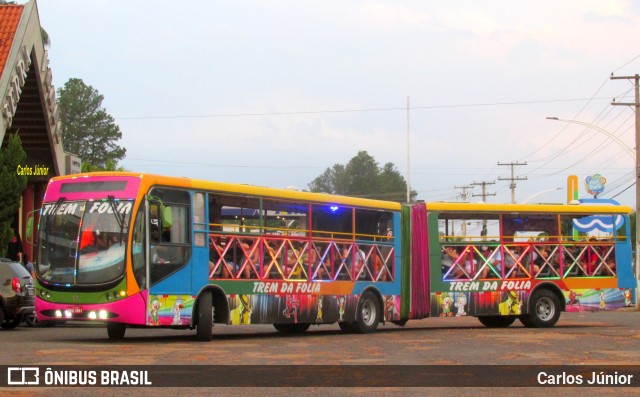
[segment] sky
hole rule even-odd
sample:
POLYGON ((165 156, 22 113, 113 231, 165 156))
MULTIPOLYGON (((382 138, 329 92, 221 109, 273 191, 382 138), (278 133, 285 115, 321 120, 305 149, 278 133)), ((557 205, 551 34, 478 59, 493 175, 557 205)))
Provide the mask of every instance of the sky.
POLYGON ((310 182, 334 163, 344 164, 364 149, 382 166, 391 161, 423 201, 462 201, 463 186, 477 185, 467 191, 467 201, 482 202, 480 183, 488 181, 486 202, 511 203, 511 168, 497 163, 527 163, 512 167, 516 180, 515 201, 566 203, 567 176, 578 175, 581 198, 593 197, 584 189, 586 177, 598 174, 606 178, 604 196, 635 207, 634 166, 635 124, 633 107, 611 105, 611 101, 634 102, 632 82, 609 77, 640 74, 640 45, 635 44, 640 33, 640 3, 632 1, 546 0, 531 2, 495 1, 256 1, 38 0, 39 18, 52 40, 48 52, 55 88, 61 87, 71 78, 80 78, 104 95, 103 106, 119 125, 127 155, 121 163, 127 170, 282 188, 307 189, 310 182), (554 116, 570 122, 545 119, 554 116))

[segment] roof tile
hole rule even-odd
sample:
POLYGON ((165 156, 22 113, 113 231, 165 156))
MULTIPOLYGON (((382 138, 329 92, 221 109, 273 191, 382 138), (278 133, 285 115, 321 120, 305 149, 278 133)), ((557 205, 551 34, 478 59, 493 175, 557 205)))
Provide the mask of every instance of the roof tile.
POLYGON ((3 71, 10 52, 12 43, 25 5, 0 5, 0 72, 3 71))

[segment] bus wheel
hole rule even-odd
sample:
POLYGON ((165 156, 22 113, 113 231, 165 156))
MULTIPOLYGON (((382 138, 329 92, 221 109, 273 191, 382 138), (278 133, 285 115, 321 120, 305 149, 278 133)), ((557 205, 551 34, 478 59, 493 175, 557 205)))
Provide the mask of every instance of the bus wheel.
POLYGON ((376 331, 379 321, 379 317, 381 312, 379 303, 377 297, 371 291, 365 291, 362 295, 358 303, 356 314, 356 320, 353 324, 353 330, 358 333, 370 333, 376 331))
POLYGON ((504 328, 509 326, 515 321, 516 317, 514 316, 479 316, 478 318, 481 323, 487 327, 492 328, 504 328))
POLYGON ((204 292, 200 298, 198 304, 198 313, 197 336, 198 341, 211 341, 212 337, 213 321, 213 315, 212 296, 210 292, 204 292))
POLYGON ((542 289, 535 292, 530 299, 530 310, 528 314, 520 316, 520 320, 525 326, 529 327, 542 328, 553 327, 559 319, 560 313, 560 304, 558 298, 554 293, 547 289, 542 289))
POLYGON ((111 322, 107 323, 107 331, 109 339, 115 340, 124 338, 124 337, 126 330, 126 324, 120 323, 111 322))
POLYGON ((274 324, 274 328, 279 332, 285 334, 301 334, 307 331, 310 327, 310 323, 294 323, 296 324, 288 323, 281 323, 277 324, 274 324))

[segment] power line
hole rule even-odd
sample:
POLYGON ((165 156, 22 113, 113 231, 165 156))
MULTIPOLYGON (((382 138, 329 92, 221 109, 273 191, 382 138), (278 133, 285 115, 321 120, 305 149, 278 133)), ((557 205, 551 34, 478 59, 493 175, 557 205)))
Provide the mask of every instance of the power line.
MULTIPOLYGON (((254 113, 238 113, 216 114, 186 115, 156 116, 125 116, 113 117, 118 120, 134 120, 157 119, 205 118, 251 117, 262 116, 299 115, 318 114, 345 113, 370 112, 393 111, 406 111, 408 107, 375 108, 353 109, 317 110, 307 111, 270 112, 254 113)), ((615 97, 601 97, 597 98, 594 97, 590 98, 581 98, 565 99, 543 100, 519 101, 484 103, 464 104, 442 105, 420 106, 409 107, 410 110, 420 110, 454 108, 517 105, 551 103, 566 102, 589 101, 600 99, 612 100, 615 97)))
POLYGON ((626 191, 630 188, 636 185, 636 182, 633 182, 633 183, 623 190, 610 198, 612 199, 620 195, 626 191))
MULTIPOLYGON (((320 169, 328 167, 312 166, 270 166, 248 165, 219 164, 204 163, 196 162, 173 161, 148 159, 133 158, 126 158, 122 161, 125 163, 129 160, 138 161, 143 161, 155 163, 163 163, 157 166, 173 165, 177 164, 185 166, 203 166, 208 167, 231 168, 248 168, 271 169, 320 169)), ((132 164, 134 165, 141 166, 141 164, 132 164)), ((149 166, 143 164, 142 166, 149 166)))

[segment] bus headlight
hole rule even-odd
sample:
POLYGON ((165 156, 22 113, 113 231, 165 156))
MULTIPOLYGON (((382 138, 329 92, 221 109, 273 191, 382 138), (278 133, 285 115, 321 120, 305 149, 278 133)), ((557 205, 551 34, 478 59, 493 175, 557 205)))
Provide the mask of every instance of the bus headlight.
POLYGON ((97 318, 96 312, 92 311, 90 313, 89 311, 88 318, 92 320, 98 319, 97 318))
POLYGON ((58 317, 62 317, 62 312, 60 310, 56 310, 55 312, 55 316, 58 317))
POLYGON ((108 314, 106 310, 100 310, 98 315, 99 315, 100 320, 101 319, 106 319, 108 318, 108 314))

